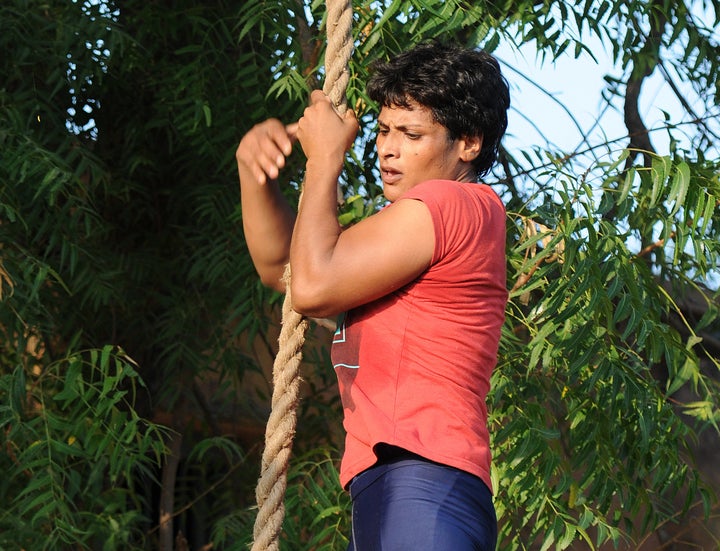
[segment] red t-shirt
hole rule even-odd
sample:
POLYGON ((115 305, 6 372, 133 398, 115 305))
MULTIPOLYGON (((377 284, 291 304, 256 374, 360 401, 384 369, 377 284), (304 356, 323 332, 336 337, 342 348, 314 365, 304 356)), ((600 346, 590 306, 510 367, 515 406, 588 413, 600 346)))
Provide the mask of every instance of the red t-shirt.
POLYGON ((475 474, 490 487, 490 454, 486 402, 491 372, 494 368, 507 297, 505 266, 505 209, 497 196, 487 185, 435 180, 417 185, 400 198, 421 200, 428 208, 434 224, 435 248, 430 267, 413 282, 386 296, 350 311, 341 319, 334 337, 331 356, 337 373, 344 412, 344 426, 347 433, 340 475, 341 485, 346 486, 352 478, 376 462, 374 446, 380 442, 395 445, 434 461, 475 474))

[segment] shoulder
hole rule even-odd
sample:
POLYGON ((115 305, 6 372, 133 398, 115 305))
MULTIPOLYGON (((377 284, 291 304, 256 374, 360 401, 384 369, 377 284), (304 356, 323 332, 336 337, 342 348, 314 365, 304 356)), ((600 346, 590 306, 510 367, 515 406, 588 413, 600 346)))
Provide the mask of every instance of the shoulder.
POLYGON ((443 201, 450 202, 454 200, 473 198, 482 201, 488 201, 501 207, 503 206, 501 200, 492 188, 486 184, 473 182, 461 182, 450 180, 428 180, 419 184, 408 191, 398 199, 412 198, 413 199, 443 201))
POLYGON ((450 257, 463 252, 475 251, 478 247, 488 247, 490 242, 504 243, 505 219, 505 209, 496 193, 487 185, 476 183, 466 183, 444 180, 429 180, 414 187, 398 199, 394 205, 400 206, 404 204, 424 205, 433 228, 435 244, 431 265, 450 257))
POLYGON ((446 180, 430 180, 417 185, 399 198, 398 203, 405 199, 414 199, 425 204, 436 221, 438 217, 444 220, 456 216, 478 218, 488 223, 493 219, 505 219, 505 209, 501 200, 491 187, 485 184, 461 182, 446 180))

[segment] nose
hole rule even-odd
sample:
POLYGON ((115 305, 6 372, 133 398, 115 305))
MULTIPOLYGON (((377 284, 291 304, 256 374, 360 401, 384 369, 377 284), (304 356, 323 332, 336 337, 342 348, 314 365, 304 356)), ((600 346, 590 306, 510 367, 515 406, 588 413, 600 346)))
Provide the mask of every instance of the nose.
POLYGON ((378 134, 376 141, 377 150, 380 158, 389 158, 398 156, 398 141, 396 136, 391 131, 383 134, 378 134))

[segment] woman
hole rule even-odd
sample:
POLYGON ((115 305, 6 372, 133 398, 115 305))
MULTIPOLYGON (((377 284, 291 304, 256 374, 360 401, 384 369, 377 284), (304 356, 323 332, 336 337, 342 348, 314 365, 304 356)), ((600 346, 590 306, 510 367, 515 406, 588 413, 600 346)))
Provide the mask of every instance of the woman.
POLYGON ((256 126, 242 139, 237 151, 245 236, 254 263, 264 283, 283 292, 282 273, 287 260, 291 261, 293 306, 297 312, 314 317, 341 316, 331 349, 343 403, 346 440, 340 475, 353 500, 351 550, 489 550, 495 547, 497 526, 490 488, 490 454, 485 401, 496 357, 507 294, 505 282, 505 211, 496 193, 476 181, 491 168, 507 124, 509 90, 495 59, 483 52, 432 43, 420 45, 377 67, 368 85, 368 96, 379 104, 377 147, 383 190, 389 206, 344 231, 337 222, 336 190, 345 155, 357 134, 358 124, 352 110, 339 117, 322 91, 312 92, 310 105, 299 122, 285 126, 274 118, 256 126), (307 158, 303 199, 296 216, 279 191, 276 179, 297 139, 307 158))

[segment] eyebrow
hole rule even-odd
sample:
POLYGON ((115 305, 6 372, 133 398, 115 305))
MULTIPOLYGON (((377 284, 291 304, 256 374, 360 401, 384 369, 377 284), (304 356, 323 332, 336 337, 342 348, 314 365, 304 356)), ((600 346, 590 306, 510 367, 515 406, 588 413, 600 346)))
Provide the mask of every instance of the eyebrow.
MULTIPOLYGON (((419 124, 400 124, 393 127, 402 132, 407 131, 417 131, 425 129, 425 125, 419 124)), ((379 127, 390 128, 390 125, 378 119, 377 123, 379 127)))

